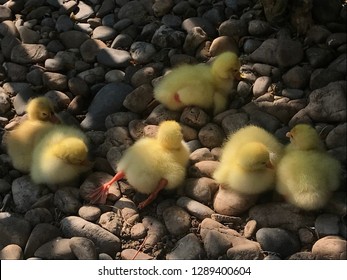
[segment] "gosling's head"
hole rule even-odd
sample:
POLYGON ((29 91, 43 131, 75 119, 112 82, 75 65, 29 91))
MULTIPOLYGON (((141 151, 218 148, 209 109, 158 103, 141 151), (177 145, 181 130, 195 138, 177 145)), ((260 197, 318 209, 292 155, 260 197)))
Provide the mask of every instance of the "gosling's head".
POLYGON ((169 149, 178 149, 181 147, 181 143, 183 139, 183 135, 182 133, 181 126, 175 121, 163 121, 159 126, 157 137, 158 141, 165 147, 169 149))
POLYGON ((235 53, 231 52, 224 52, 217 56, 215 60, 212 65, 212 74, 218 79, 235 79, 233 78, 239 79, 240 77, 240 69, 241 65, 238 57, 235 53))
POLYGON ((54 148, 54 153, 56 156, 64 161, 69 164, 76 165, 83 165, 87 162, 88 152, 88 148, 85 142, 78 138, 72 137, 70 137, 63 140, 57 144, 54 148))
POLYGON ((290 138, 290 142, 298 149, 303 150, 320 150, 324 149, 324 145, 317 132, 313 127, 307 124, 298 124, 290 130, 291 131, 286 134, 286 136, 290 138))
POLYGON ((53 103, 51 102, 49 98, 43 96, 41 97, 37 97, 33 99, 30 100, 26 108, 27 113, 28 115, 28 119, 33 120, 47 121, 55 123, 59 122, 56 116, 55 115, 53 103))
POLYGON ((261 143, 255 142, 250 143, 246 144, 240 148, 236 156, 237 158, 237 164, 244 169, 250 171, 255 171, 264 170, 267 168, 273 168, 273 167, 270 160, 270 154, 266 146, 261 143))

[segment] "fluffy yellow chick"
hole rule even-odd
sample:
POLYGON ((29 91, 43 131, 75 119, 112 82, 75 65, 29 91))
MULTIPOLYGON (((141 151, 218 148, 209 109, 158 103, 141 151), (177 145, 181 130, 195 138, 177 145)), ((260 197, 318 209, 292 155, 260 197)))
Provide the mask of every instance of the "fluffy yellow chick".
POLYGON ((6 134, 6 147, 8 154, 11 158, 12 164, 16 169, 22 172, 29 172, 31 163, 33 150, 36 144, 42 137, 58 120, 55 115, 53 105, 49 99, 45 97, 38 97, 29 101, 26 109, 27 115, 25 120, 24 120, 17 126, 6 134))
POLYGON ((147 199, 137 206, 141 209, 151 203, 162 189, 174 189, 183 183, 186 173, 186 169, 189 159, 189 149, 183 139, 180 125, 174 121, 165 121, 160 124, 156 138, 145 137, 140 139, 125 151, 117 166, 117 173, 111 181, 98 188, 89 196, 92 203, 105 203, 107 196, 109 187, 115 182, 125 177, 131 186, 136 190, 142 193, 150 194, 147 199))
POLYGON ((48 131, 38 143, 34 150, 30 175, 34 183, 54 185, 68 182, 73 180, 83 173, 91 168, 91 164, 88 158, 88 139, 82 131, 74 127, 63 125, 56 125, 48 131))
POLYGON ((239 77, 239 73, 240 63, 237 55, 231 52, 225 52, 215 58, 211 65, 204 64, 190 65, 185 65, 179 66, 163 77, 154 88, 154 98, 172 110, 179 110, 187 106, 197 106, 206 109, 213 109, 214 114, 218 114, 226 108, 228 95, 234 84, 234 79, 239 77))
POLYGON ((231 135, 224 145, 222 149, 220 164, 215 171, 213 176, 216 181, 223 186, 244 194, 258 194, 273 188, 275 183, 275 168, 282 154, 283 146, 275 137, 264 129, 253 125, 250 125, 240 129, 231 135))
POLYGON ((301 124, 294 127, 287 135, 290 139, 291 143, 289 144, 283 157, 279 163, 277 170, 277 183, 276 188, 278 192, 284 196, 287 201, 300 208, 307 210, 315 210, 323 207, 328 201, 333 191, 337 190, 339 186, 341 166, 339 162, 328 154, 323 148, 323 144, 314 128, 305 124, 301 124))

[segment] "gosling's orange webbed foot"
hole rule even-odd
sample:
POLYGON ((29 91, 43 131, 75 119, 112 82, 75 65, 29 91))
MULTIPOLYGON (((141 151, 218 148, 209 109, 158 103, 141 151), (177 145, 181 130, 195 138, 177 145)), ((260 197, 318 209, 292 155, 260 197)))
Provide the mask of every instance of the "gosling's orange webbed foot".
POLYGON ((108 196, 109 189, 113 183, 122 179, 125 177, 125 173, 123 171, 119 171, 110 181, 97 188, 88 195, 88 199, 89 199, 91 203, 96 204, 105 204, 107 199, 107 194, 108 196))
POLYGON ((142 202, 138 204, 138 209, 142 209, 148 205, 153 201, 155 200, 158 194, 161 190, 165 188, 168 183, 168 181, 167 180, 162 178, 159 182, 156 188, 147 198, 147 199, 142 202))

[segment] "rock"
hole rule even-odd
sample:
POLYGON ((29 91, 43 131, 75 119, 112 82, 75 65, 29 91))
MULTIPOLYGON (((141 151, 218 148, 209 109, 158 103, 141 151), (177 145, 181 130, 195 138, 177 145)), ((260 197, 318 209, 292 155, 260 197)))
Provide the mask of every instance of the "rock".
POLYGON ((185 19, 182 23, 182 29, 183 29, 188 33, 195 27, 199 27, 211 38, 217 37, 216 31, 212 24, 207 20, 201 17, 192 17, 185 19))
POLYGON ((272 28, 271 26, 268 22, 260 20, 256 20, 256 19, 250 21, 248 27, 248 31, 250 35, 255 36, 259 36, 259 37, 268 35, 272 32, 272 28))
POLYGON ((347 254, 346 256, 347 241, 338 236, 327 236, 320 239, 313 245, 312 250, 312 254, 316 256, 317 258, 322 259, 342 260, 346 260, 347 254))
POLYGON ((165 225, 167 229, 172 235, 176 235, 180 236, 188 232, 189 229, 191 225, 190 220, 190 215, 184 210, 180 207, 176 206, 172 206, 167 208, 166 208, 163 213, 163 217, 165 225))
POLYGON ((183 48, 187 54, 192 55, 194 55, 196 51, 196 50, 199 46, 199 45, 205 41, 207 41, 208 37, 205 31, 200 27, 193 27, 188 33, 185 39, 183 46, 183 48))
POLYGON ((192 199, 207 205, 211 203, 214 195, 218 188, 218 183, 216 183, 213 179, 206 177, 203 177, 199 178, 188 178, 185 182, 184 191, 187 196, 192 199))
POLYGON ((253 85, 253 93, 254 97, 258 97, 264 94, 268 89, 271 84, 271 78, 266 76, 262 76, 262 77, 257 78, 253 85))
POLYGON ((61 236, 61 231, 57 227, 47 223, 40 223, 35 226, 30 234, 30 235, 27 242, 26 243, 24 251, 24 256, 26 259, 34 256, 35 251, 44 244, 61 236))
POLYGON ((333 148, 345 146, 347 135, 347 123, 343 123, 338 125, 333 129, 330 131, 325 140, 325 142, 328 148, 331 149, 333 148))
POLYGON ((17 63, 21 64, 38 63, 42 62, 46 59, 48 58, 48 52, 45 46, 41 44, 21 44, 13 47, 11 53, 11 61, 17 63))
POLYGON ((204 147, 203 148, 199 148, 195 150, 190 154, 189 158, 191 163, 195 163, 206 160, 208 161, 212 161, 215 160, 215 157, 208 148, 204 147))
POLYGON ((96 260, 98 259, 98 255, 94 244, 90 239, 82 237, 72 237, 70 240, 70 247, 73 253, 79 261, 80 260, 96 260))
POLYGON ((9 244, 0 250, 0 259, 3 260, 23 260, 23 252, 21 247, 16 244, 9 244))
POLYGON ((245 113, 236 113, 227 116, 224 118, 223 119, 221 124, 224 131, 225 135, 229 135, 228 136, 244 126, 248 123, 249 118, 247 114, 245 113))
POLYGON ((42 259, 51 260, 71 260, 76 259, 76 258, 72 251, 70 247, 70 240, 66 238, 57 238, 53 240, 46 243, 41 246, 35 251, 34 256, 42 259))
POLYGON ((63 32, 59 34, 60 39, 64 46, 68 49, 79 48, 85 41, 89 39, 89 38, 88 34, 85 33, 80 31, 74 30, 68 30, 70 31, 63 32))
POLYGON ((31 180, 29 176, 25 175, 14 180, 12 184, 12 194, 14 203, 17 210, 21 213, 23 213, 30 209, 32 206, 38 199, 40 197, 41 191, 38 185, 35 185, 31 180))
POLYGON ((151 40, 151 44, 152 44, 158 48, 164 48, 171 47, 176 48, 174 47, 179 47, 183 44, 185 37, 185 33, 181 31, 177 31, 171 28, 164 25, 161 25, 155 32, 151 40))
POLYGON ((139 221, 139 216, 138 212, 137 207, 133 201, 127 198, 123 197, 121 197, 114 205, 115 209, 119 209, 121 211, 121 215, 126 223, 129 225, 133 225, 137 222, 139 221))
POLYGON ((317 218, 315 222, 315 229, 317 234, 319 238, 330 235, 339 235, 340 221, 340 217, 336 215, 332 214, 322 214, 317 217, 317 218))
POLYGON ((106 230, 101 227, 76 216, 71 216, 61 219, 61 229, 64 235, 69 238, 72 237, 85 237, 91 240, 95 245, 98 253, 106 253, 112 256, 113 255, 120 251, 120 242, 119 238, 115 235, 106 230))
POLYGON ((195 178, 203 177, 207 177, 212 178, 213 174, 217 167, 218 167, 219 163, 218 161, 211 161, 205 160, 207 161, 201 161, 196 163, 188 168, 188 175, 195 178))
POLYGON ((133 249, 124 249, 126 250, 122 250, 121 255, 121 259, 124 260, 149 260, 153 259, 153 257, 145 253, 141 252, 137 252, 137 250, 133 249))
POLYGON ((294 66, 282 76, 283 81, 286 86, 293 89, 303 89, 307 86, 309 79, 309 75, 307 71, 302 67, 298 66, 294 66))
POLYGON ((29 210, 25 213, 24 218, 28 221, 29 221, 32 226, 33 227, 41 223, 49 223, 53 221, 53 217, 50 211, 46 208, 45 208, 37 207, 39 208, 34 208, 29 210))
POLYGON ((195 260, 202 259, 205 254, 204 250, 198 237, 193 233, 189 233, 183 237, 177 242, 175 247, 171 252, 166 255, 166 259, 169 260, 195 260))
POLYGON ((322 88, 312 91, 309 97, 309 102, 305 110, 308 116, 317 122, 342 122, 346 120, 346 105, 345 107, 346 98, 345 94, 346 90, 346 81, 339 81, 337 82, 333 82, 322 88))
POLYGON ((254 220, 249 220, 244 227, 244 229, 243 236, 248 239, 249 239, 255 235, 257 227, 257 222, 254 220))
POLYGON ((131 227, 131 238, 136 240, 139 239, 144 238, 146 235, 147 234, 145 226, 144 227, 143 223, 138 223, 131 227))
POLYGON ((123 104, 125 108, 129 109, 132 112, 136 113, 140 113, 144 112, 149 104, 153 99, 153 89, 151 85, 147 84, 143 84, 138 87, 128 94, 124 100, 123 104))
POLYGON ((256 239, 259 243, 263 251, 267 251, 274 252, 278 254, 283 258, 285 258, 299 251, 300 249, 300 243, 298 237, 292 233, 288 231, 281 228, 269 228, 265 227, 258 230, 256 234, 256 239))
POLYGON ((131 20, 135 24, 141 24, 139 25, 146 23, 148 15, 148 14, 142 3, 138 1, 130 1, 121 6, 121 7, 118 12, 118 17, 119 19, 123 19, 127 18, 131 20))
POLYGON ((249 57, 252 61, 260 63, 269 64, 274 66, 278 65, 278 63, 276 57, 277 48, 278 44, 278 40, 276 39, 266 39, 260 46, 260 47, 255 50, 255 51, 251 53, 249 57))
POLYGON ((189 106, 191 107, 186 107, 183 111, 181 116, 180 119, 181 122, 189 126, 191 126, 195 128, 200 128, 207 124, 209 120, 209 116, 201 109, 197 107, 193 106, 189 106))
POLYGON ((197 201, 191 199, 187 197, 182 196, 176 201, 177 205, 185 209, 192 215, 196 217, 200 220, 202 220, 206 218, 208 218, 213 214, 215 213, 212 209, 205 205, 197 201))
POLYGON ((79 208, 78 213, 79 216, 84 219, 91 222, 94 222, 99 219, 99 218, 101 214, 101 209, 93 205, 83 205, 83 206, 79 208))
POLYGON ((300 228, 298 231, 298 235, 300 240, 302 244, 312 244, 315 240, 315 235, 310 229, 306 228, 300 228))
POLYGON ((130 56, 129 52, 123 50, 119 50, 111 48, 101 48, 103 49, 99 50, 96 57, 98 62, 108 67, 115 68, 120 68, 125 67, 130 65, 131 56, 130 56))
POLYGON ((229 36, 234 38, 238 40, 240 38, 247 35, 248 34, 248 30, 247 23, 243 20, 242 20, 231 18, 221 23, 218 29, 219 35, 222 36, 229 36))
POLYGON ((212 149, 212 148, 221 146, 223 144, 225 137, 223 130, 217 125, 213 123, 208 123, 200 129, 198 135, 198 137, 202 145, 208 148, 212 149))
POLYGON ((106 117, 112 113, 119 111, 127 95, 133 90, 132 87, 127 84, 121 83, 109 83, 100 89, 92 101, 89 107, 85 119, 81 123, 82 128, 90 130, 105 130, 105 121, 106 117))
POLYGON ((228 249, 232 247, 232 237, 225 234, 223 234, 215 230, 209 230, 206 235, 203 239, 204 248, 208 257, 212 259, 215 259, 222 255, 226 253, 228 249))
POLYGON ((289 230, 296 231, 300 228, 305 227, 309 227, 314 225, 314 216, 309 213, 303 213, 297 208, 289 204, 285 203, 275 202, 260 204, 252 207, 249 211, 249 218, 256 220, 259 228, 268 227, 280 227, 289 230))
POLYGON ((54 197, 54 205, 61 211, 66 214, 77 214, 77 213, 79 209, 82 205, 79 200, 78 198, 78 194, 79 190, 75 188, 62 188, 64 189, 59 189, 55 192, 54 197))
POLYGON ((333 56, 331 51, 329 50, 316 47, 312 47, 308 49, 307 49, 305 53, 310 64, 313 68, 318 68, 325 67, 333 60, 333 56))
POLYGON ((312 74, 310 78, 310 88, 311 90, 315 90, 326 86, 333 82, 337 81, 344 80, 344 74, 333 69, 329 68, 325 69, 321 68, 317 68, 312 74))
POLYGON ((174 120, 178 121, 180 117, 180 113, 176 111, 172 111, 167 109, 164 105, 160 104, 159 105, 155 107, 149 115, 146 120, 146 123, 154 125, 157 125, 163 121, 168 120, 174 120))
POLYGON ((338 18, 340 9, 341 9, 341 2, 337 0, 333 0, 328 2, 321 0, 315 0, 312 8, 312 12, 313 18, 319 22, 320 23, 325 23, 329 22, 334 21, 338 18))
POLYGON ((144 64, 149 63, 156 52, 156 51, 155 47, 151 44, 146 42, 141 42, 137 41, 139 42, 134 42, 131 46, 129 51, 132 59, 135 63, 140 64, 144 64))
POLYGON ((243 244, 229 248, 227 251, 227 255, 228 259, 235 260, 260 260, 264 258, 264 256, 260 249, 260 245, 256 244, 248 243, 250 244, 243 244))
POLYGON ((145 246, 153 247, 153 246, 159 242, 166 232, 165 227, 160 221, 153 217, 147 216, 145 216, 142 221, 144 226, 147 230, 147 237, 145 242, 145 246))
POLYGON ((275 56, 277 62, 280 67, 288 67, 293 66, 299 63, 300 63, 304 56, 303 46, 302 45, 299 41, 295 41, 290 39, 279 39, 277 48, 275 56), (295 53, 295 55, 292 54, 295 53))
POLYGON ((256 195, 245 195, 234 192, 229 189, 222 187, 220 187, 215 196, 213 203, 213 207, 216 212, 220 214, 232 216, 238 216, 246 211, 256 203, 258 196, 256 195))
POLYGON ((80 51, 82 57, 85 62, 91 63, 96 61, 97 55, 100 50, 104 48, 107 48, 107 45, 103 42, 101 40, 95 39, 91 39, 89 38, 83 42, 79 47, 80 51))
POLYGON ((112 40, 116 37, 117 33, 116 32, 112 27, 106 26, 97 26, 93 31, 91 39, 97 39, 103 41, 107 41, 112 40))
POLYGON ((117 236, 120 236, 123 224, 123 220, 120 214, 119 214, 115 212, 109 211, 110 212, 106 212, 101 215, 98 221, 98 224, 112 233, 117 236))

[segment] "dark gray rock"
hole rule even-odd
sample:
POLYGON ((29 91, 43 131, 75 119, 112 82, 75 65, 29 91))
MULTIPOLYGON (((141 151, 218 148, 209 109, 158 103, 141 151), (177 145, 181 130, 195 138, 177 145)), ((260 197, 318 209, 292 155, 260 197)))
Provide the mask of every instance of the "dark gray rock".
POLYGON ((256 239, 259 243, 261 247, 264 251, 274 252, 278 254, 283 258, 285 258, 299 251, 300 249, 300 241, 296 235, 288 231, 281 228, 265 228, 265 227, 258 230, 256 234, 256 239))

